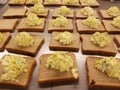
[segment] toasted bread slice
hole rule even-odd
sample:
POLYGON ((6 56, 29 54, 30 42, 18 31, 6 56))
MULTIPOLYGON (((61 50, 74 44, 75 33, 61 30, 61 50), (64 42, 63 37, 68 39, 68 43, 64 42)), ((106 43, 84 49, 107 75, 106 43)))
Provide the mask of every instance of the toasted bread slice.
POLYGON ((62 0, 62 5, 68 6, 79 7, 80 6, 79 1, 80 0, 77 0, 77 3, 75 4, 67 4, 65 1, 67 0, 62 0))
MULTIPOLYGON (((72 76, 71 71, 66 72, 62 72, 49 68, 45 67, 46 62, 47 58, 52 54, 45 54, 41 56, 40 57, 40 65, 38 79, 39 84, 41 85, 54 83, 67 82, 65 83, 70 82, 78 81, 79 79, 79 77, 76 79, 72 76)), ((72 59, 74 62, 74 67, 72 68, 78 68, 76 62, 76 58, 74 54, 69 52, 66 54, 69 55, 72 59)))
POLYGON ((92 7, 96 7, 100 6, 98 2, 97 1, 97 0, 96 1, 96 4, 92 4, 90 5, 86 4, 81 0, 80 1, 81 7, 88 6, 92 7))
MULTIPOLYGON (((80 9, 77 9, 75 12, 75 17, 78 19, 84 19, 88 17, 89 16, 83 15, 80 11, 80 9)), ((96 10, 94 10, 94 12, 93 16, 97 18, 99 18, 99 16, 96 10)))
POLYGON ((45 22, 46 22, 44 18, 43 19, 42 17, 43 21, 39 26, 30 26, 26 24, 26 18, 23 18, 17 27, 18 32, 19 31, 23 31, 36 32, 43 32, 45 27, 45 22))
POLYGON ((18 6, 25 5, 26 0, 23 1, 25 2, 19 3, 15 3, 14 0, 9 0, 8 4, 11 6, 18 6))
POLYGON ((25 12, 26 14, 27 9, 23 7, 12 7, 8 8, 8 10, 3 14, 3 18, 21 18, 25 17, 25 12))
MULTIPOLYGON (((27 67, 28 65, 27 69, 28 67, 28 71, 27 72, 22 74, 16 78, 19 82, 8 80, 1 80, 1 78, 0 79, 0 84, 1 88, 3 86, 5 86, 5 88, 10 88, 8 87, 13 88, 20 88, 18 89, 22 88, 26 88, 29 84, 30 80, 32 76, 32 73, 36 64, 36 62, 34 58, 30 57, 26 56, 28 57, 23 57, 26 59, 28 63, 27 67)), ((0 61, 0 77, 2 76, 3 72, 3 68, 4 68, 1 63, 0 61)), ((7 56, 6 54, 5 56, 7 56)), ((9 55, 9 54, 8 53, 8 55, 9 55)))
POLYGON ((53 26, 53 22, 52 24, 53 20, 54 19, 49 19, 48 22, 49 23, 48 28, 48 32, 50 33, 54 31, 60 31, 58 32, 66 31, 73 32, 73 21, 71 19, 67 19, 70 21, 68 21, 68 25, 65 27, 57 27, 53 26))
MULTIPOLYGON (((38 17, 43 17, 47 18, 49 13, 49 9, 47 7, 44 14, 37 14, 38 17)), ((31 9, 30 11, 29 9, 25 15, 26 17, 30 12, 31 14, 31 9)), ((32 11, 32 13, 33 13, 33 12, 32 11)))
POLYGON ((4 51, 6 45, 10 39, 11 38, 11 34, 8 32, 3 32, 5 33, 1 33, 3 34, 3 38, 1 42, 0 43, 0 51, 4 51))
MULTIPOLYGON (((31 3, 27 0, 26 1, 25 5, 31 6, 35 4, 36 3, 31 3)), ((40 3, 43 3, 43 0, 39 0, 40 3)))
MULTIPOLYGON (((86 61, 86 68, 87 76, 88 86, 88 90, 120 90, 120 81, 119 80, 115 78, 111 78, 107 76, 108 75, 98 70, 94 67, 96 61, 102 59, 99 57, 88 57, 86 61)), ((120 60, 119 58, 118 60, 120 60)))
POLYGON ((120 33, 120 29, 118 28, 117 28, 111 24, 112 22, 112 20, 103 20, 103 24, 107 32, 112 34, 116 34, 120 33))
POLYGON ((90 41, 92 35, 88 35, 84 34, 82 36, 81 34, 82 44, 82 48, 81 46, 82 50, 82 53, 85 54, 91 54, 98 55, 111 56, 115 56, 117 54, 117 50, 114 44, 112 38, 110 42, 107 46, 103 47, 100 47, 92 43, 91 40, 90 41))
POLYGON ((113 38, 117 46, 120 47, 120 35, 115 35, 114 38, 113 38))
POLYGON ((32 56, 36 56, 36 55, 38 52, 40 48, 43 44, 44 43, 44 39, 42 35, 39 35, 31 34, 33 37, 35 41, 33 45, 34 46, 26 47, 22 47, 18 46, 16 42, 15 43, 15 38, 12 39, 6 46, 7 51, 15 53, 23 54, 32 56))
POLYGON ((1 19, 0 22, 0 32, 13 32, 14 31, 16 26, 18 22, 18 20, 16 19, 1 19))
MULTIPOLYGON (((100 13, 103 19, 113 19, 114 17, 109 15, 107 12, 107 10, 100 10, 100 13)), ((120 12, 119 15, 120 17, 120 12)))
POLYGON ((83 20, 81 19, 77 19, 79 20, 76 20, 77 31, 82 34, 91 34, 97 32, 105 32, 105 28, 104 27, 101 22, 101 26, 98 28, 97 29, 91 28, 87 26, 82 23, 83 20))
POLYGON ((60 6, 61 4, 61 0, 57 0, 59 1, 56 3, 49 3, 45 1, 47 0, 44 0, 44 3, 42 3, 46 6, 60 6))
POLYGON ((73 33, 74 41, 72 44, 68 45, 64 45, 58 41, 54 39, 58 36, 58 35, 62 33, 63 32, 52 32, 51 38, 50 42, 49 47, 51 50, 61 50, 74 51, 78 51, 80 46, 80 37, 78 33, 73 33))
MULTIPOLYGON (((59 12, 59 8, 55 8, 57 9, 54 9, 52 16, 54 18, 58 17, 59 16, 63 14, 60 14, 59 12)), ((66 15, 63 15, 64 16, 68 18, 72 18, 73 20, 74 16, 74 10, 70 9, 70 13, 66 15)))

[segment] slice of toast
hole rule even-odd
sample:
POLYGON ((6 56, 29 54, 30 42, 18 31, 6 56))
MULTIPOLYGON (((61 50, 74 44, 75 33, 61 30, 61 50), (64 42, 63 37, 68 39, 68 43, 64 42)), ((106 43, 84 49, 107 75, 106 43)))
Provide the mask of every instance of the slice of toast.
POLYGON ((54 39, 60 34, 64 32, 52 32, 51 38, 50 42, 49 47, 51 50, 60 50, 73 51, 78 51, 80 46, 80 35, 77 33, 73 33, 74 41, 72 44, 68 45, 64 45, 58 41, 54 39))
POLYGON ((77 0, 77 3, 75 4, 67 4, 65 1, 67 0, 62 0, 62 5, 68 6, 79 7, 80 6, 79 1, 80 0, 77 0))
POLYGON ((67 26, 65 27, 57 27, 53 26, 53 22, 52 24, 53 20, 54 19, 49 19, 48 22, 49 23, 48 26, 48 32, 50 33, 54 31, 60 31, 58 32, 66 31, 73 32, 73 21, 71 19, 67 19, 69 20, 67 26))
MULTIPOLYGON (((107 12, 107 10, 100 10, 100 13, 103 19, 113 19, 114 17, 109 15, 107 12)), ((119 15, 120 17, 120 14, 119 15)))
POLYGON ((3 18, 21 18, 25 17, 25 12, 26 14, 27 9, 23 7, 11 7, 9 8, 8 8, 6 12, 3 14, 3 18))
MULTIPOLYGON (((26 1, 25 5, 32 6, 36 3, 31 3, 27 0, 26 1)), ((43 3, 43 0, 39 0, 40 3, 43 3)))
POLYGON ((108 45, 104 47, 100 47, 92 43, 91 40, 90 41, 92 35, 88 35, 84 34, 82 36, 81 34, 82 43, 82 47, 81 45, 82 51, 82 53, 84 54, 88 54, 92 55, 90 54, 98 55, 111 56, 115 56, 117 54, 117 50, 114 44, 112 38, 110 41, 108 45))
MULTIPOLYGON (((75 12, 75 18, 80 19, 85 19, 89 16, 83 15, 80 11, 80 9, 77 9, 75 12)), ((99 18, 99 16, 96 10, 94 10, 94 12, 93 16, 97 18, 99 18)))
POLYGON ((98 28, 97 29, 91 28, 87 26, 82 23, 83 20, 81 19, 77 19, 76 21, 77 31, 81 34, 92 34, 96 32, 105 32, 105 29, 103 25, 102 24, 101 22, 101 26, 98 28))
MULTIPOLYGON (((110 76, 106 76, 108 75, 98 70, 94 67, 96 61, 102 59, 99 57, 87 57, 86 62, 86 68, 87 76, 88 86, 88 90, 120 90, 120 81, 118 79, 109 77, 110 76)), ((119 58, 118 60, 120 60, 119 58)))
POLYGON ((118 48, 119 46, 120 48, 120 35, 115 35, 114 38, 113 38, 118 48))
POLYGON ((0 22, 0 32, 13 32, 14 31, 16 26, 18 22, 18 20, 16 19, 1 19, 0 22))
POLYGON ((96 0, 96 4, 92 4, 90 5, 86 4, 81 0, 80 1, 81 7, 87 6, 94 7, 99 7, 100 5, 97 0, 96 0))
POLYGON ((120 33, 120 29, 118 28, 117 28, 111 24, 112 20, 102 20, 103 22, 103 24, 107 32, 111 34, 116 34, 120 33))
POLYGON ((60 6, 61 4, 61 0, 56 0, 59 2, 55 3, 49 3, 45 1, 47 0, 44 0, 44 3, 42 3, 46 6, 60 6))
MULTIPOLYGON (((38 17, 42 17, 47 18, 49 14, 49 9, 47 7, 44 14, 37 14, 38 17)), ((31 10, 28 10, 25 15, 26 17, 30 12, 31 14, 31 10)), ((33 12, 32 11, 32 13, 33 13, 33 12)))
POLYGON ((19 3, 15 3, 14 0, 9 0, 8 5, 13 6, 21 6, 25 4, 26 0, 23 1, 25 2, 19 3))
POLYGON ((86 4, 81 0, 79 0, 80 2, 81 7, 87 6, 94 7, 99 7, 100 5, 97 0, 96 0, 96 4, 92 4, 90 5, 86 4))
POLYGON ((38 52, 41 46, 43 45, 44 41, 44 37, 41 35, 30 34, 33 36, 33 37, 35 41, 33 45, 34 46, 26 47, 22 47, 18 46, 16 42, 15 43, 15 38, 12 39, 6 46, 7 51, 15 53, 23 54, 32 56, 36 56, 36 55, 38 52))
MULTIPOLYGON (((62 72, 49 68, 45 67, 46 62, 47 58, 52 54, 45 54, 41 56, 40 57, 40 66, 39 70, 38 81, 40 85, 48 84, 55 83, 55 84, 58 83, 63 82, 61 83, 66 82, 66 83, 69 82, 75 82, 79 80, 79 77, 76 79, 73 77, 71 72, 70 71, 66 72, 62 72)), ((71 57, 74 62, 74 68, 79 68, 77 66, 76 59, 75 55, 72 53, 68 52, 67 55, 69 55, 71 57)))
POLYGON ((43 21, 40 25, 36 26, 30 26, 26 24, 26 18, 24 18, 22 19, 21 20, 18 26, 17 25, 17 30, 20 31, 25 31, 29 32, 27 31, 32 32, 43 32, 45 27, 45 22, 46 22, 44 18, 40 18, 44 20, 43 21))
MULTIPOLYGON (((28 68, 27 66, 28 70, 27 72, 22 74, 16 78, 19 82, 6 80, 1 80, 1 77, 0 80, 0 87, 6 86, 3 88, 18 88, 16 89, 20 88, 18 89, 22 88, 20 89, 25 88, 29 85, 30 80, 32 76, 32 73, 36 64, 36 62, 34 58, 30 57, 26 56, 28 57, 23 57, 26 59, 28 63, 28 68)), ((0 78, 3 73, 3 67, 1 63, 0 61, 0 78)), ((9 54, 8 53, 8 55, 9 55, 9 54)))
POLYGON ((3 32, 5 33, 1 33, 3 34, 3 38, 1 42, 0 43, 0 51, 4 51, 5 49, 6 44, 7 44, 11 37, 11 34, 8 32, 3 32))
MULTIPOLYGON (((59 16, 63 14, 60 14, 59 12, 59 8, 55 8, 57 9, 54 9, 52 16, 54 18, 58 17, 59 16)), ((66 15, 63 15, 64 16, 68 18, 69 18, 73 19, 74 17, 74 10, 70 9, 70 13, 66 15)))

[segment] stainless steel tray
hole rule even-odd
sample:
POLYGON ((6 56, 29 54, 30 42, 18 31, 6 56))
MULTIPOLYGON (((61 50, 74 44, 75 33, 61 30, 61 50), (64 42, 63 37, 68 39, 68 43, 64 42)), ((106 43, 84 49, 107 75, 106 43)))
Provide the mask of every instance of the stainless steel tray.
MULTIPOLYGON (((39 32, 30 32, 33 33, 40 35, 43 35, 45 39, 45 42, 40 49, 36 57, 35 56, 37 64, 34 70, 31 80, 27 89, 24 90, 88 90, 87 85, 87 80, 86 76, 85 63, 86 57, 90 55, 83 55, 81 52, 81 45, 80 43, 80 48, 78 52, 75 52, 76 58, 77 58, 77 62, 80 74, 80 78, 78 83, 65 85, 48 85, 48 87, 43 87, 39 86, 37 79, 38 79, 39 63, 39 58, 42 54, 46 54, 54 52, 54 51, 49 50, 49 47, 48 47, 51 36, 51 33, 48 33, 47 29, 48 27, 48 19, 52 18, 51 14, 52 14, 54 8, 55 8, 57 7, 53 7, 49 6, 50 10, 50 13, 47 19, 46 26, 44 32, 40 33, 41 32, 37 33, 39 32)), ((94 8, 99 11, 101 9, 107 9, 111 6, 115 5, 119 7, 120 9, 120 1, 117 1, 113 3, 108 0, 99 0, 97 1, 101 4, 99 5, 101 6, 94 8)), ((0 19, 2 19, 2 14, 10 7, 7 5, 5 5, 3 9, 0 12, 0 19)), ((6 54, 8 54, 7 50, 3 51, 5 52, 0 52, 0 57, 1 57, 6 54)), ((75 19, 74 20, 74 32, 76 32, 75 19)), ((14 30, 16 31, 12 33, 12 37, 14 37, 15 33, 16 35, 17 30, 14 30)), ((120 56, 119 51, 115 57, 118 57, 119 59, 120 56)), ((78 7, 72 7, 70 8, 76 9, 80 8, 78 7)), ((11 89, 0 89, 1 90, 13 90, 11 89)))

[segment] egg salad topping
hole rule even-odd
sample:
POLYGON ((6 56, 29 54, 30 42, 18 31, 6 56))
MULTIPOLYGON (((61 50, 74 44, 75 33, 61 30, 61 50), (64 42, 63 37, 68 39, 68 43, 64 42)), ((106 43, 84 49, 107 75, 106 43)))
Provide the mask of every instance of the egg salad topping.
POLYGON ((3 39, 3 35, 0 31, 0 43, 3 39))
POLYGON ((91 38, 91 42, 94 44, 98 45, 99 47, 103 47, 108 45, 110 41, 110 38, 107 32, 101 33, 97 32, 93 34, 91 38))
POLYGON ((52 24, 53 22, 53 26, 58 27, 66 27, 68 24, 68 19, 67 18, 63 16, 60 16, 58 17, 54 20, 53 20, 52 24))
POLYGON ((58 0, 46 0, 46 2, 50 4, 57 3, 58 3, 58 0))
POLYGON ((33 45, 35 41, 34 40, 34 39, 29 33, 25 32, 21 32, 17 34, 15 38, 15 40, 18 46, 24 47, 28 47, 33 45))
POLYGON ((71 72, 72 72, 73 77, 77 79, 79 75, 78 75, 77 71, 79 70, 77 68, 73 68, 71 72))
POLYGON ((81 0, 84 4, 89 5, 94 5, 98 2, 95 0, 81 0))
POLYGON ((73 43, 74 39, 73 34, 69 32, 66 31, 58 35, 55 39, 56 40, 65 45, 71 45, 69 44, 73 43))
POLYGON ((107 13, 111 16, 115 17, 119 15, 120 13, 119 8, 115 6, 110 7, 107 11, 107 13))
POLYGON ((14 0, 15 3, 24 3, 26 1, 24 0, 14 0))
POLYGON ((97 29, 98 28, 101 26, 101 22, 93 16, 89 16, 85 21, 84 19, 82 23, 87 26, 91 28, 97 29))
POLYGON ((19 82, 17 79, 17 77, 21 75, 22 73, 26 73, 28 71, 27 67, 27 63, 26 59, 20 56, 10 55, 6 55, 5 57, 0 60, 1 63, 3 67, 3 73, 1 77, 2 80, 9 80, 19 82))
POLYGON ((74 78, 77 78, 78 77, 77 70, 78 69, 73 68, 73 61, 71 57, 64 52, 56 52, 52 54, 47 58, 47 60, 46 67, 49 68, 55 69, 60 71, 61 72, 70 71, 71 69, 71 72, 74 78))
POLYGON ((115 18, 114 18, 111 24, 117 28, 120 28, 120 16, 119 16, 115 18))
POLYGON ((31 13, 27 16, 26 20, 26 24, 30 26, 38 26, 42 24, 43 20, 44 19, 40 19, 37 15, 38 14, 31 13))
POLYGON ((40 3, 36 3, 32 8, 31 6, 31 10, 30 8, 31 12, 38 14, 44 14, 46 10, 42 4, 40 3))
POLYGON ((80 13, 82 13, 84 15, 88 16, 92 16, 94 13, 94 11, 91 7, 87 6, 89 7, 85 7, 81 9, 80 8, 80 13))
POLYGON ((78 0, 65 0, 65 3, 68 4, 77 4, 78 0))
POLYGON ((120 61, 117 60, 113 57, 106 57, 108 58, 104 58, 99 60, 95 62, 95 68, 101 71, 102 72, 106 73, 109 77, 113 77, 119 79, 120 81, 120 61))
POLYGON ((65 6, 61 6, 59 9, 59 13, 63 15, 66 15, 70 13, 70 9, 69 8, 65 6))
POLYGON ((33 3, 34 4, 40 2, 42 0, 28 0, 28 3, 33 3))

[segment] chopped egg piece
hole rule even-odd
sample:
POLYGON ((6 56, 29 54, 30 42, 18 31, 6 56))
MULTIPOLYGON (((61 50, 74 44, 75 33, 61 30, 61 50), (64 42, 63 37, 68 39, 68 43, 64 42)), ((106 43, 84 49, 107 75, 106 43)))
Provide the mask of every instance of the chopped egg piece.
POLYGON ((1 43, 3 39, 3 35, 0 31, 0 41, 1 43))
POLYGON ((111 24, 115 27, 118 28, 120 28, 120 16, 119 16, 115 18, 114 18, 111 24))
POLYGON ((15 3, 24 3, 26 1, 24 0, 14 0, 15 3))
POLYGON ((114 6, 110 7, 107 11, 107 13, 111 16, 115 17, 119 15, 120 15, 120 12, 118 7, 114 6))
POLYGON ((27 67, 27 63, 26 59, 20 56, 11 55, 7 55, 0 60, 0 61, 3 67, 3 73, 1 77, 2 80, 7 80, 19 82, 17 79, 17 77, 21 75, 22 73, 26 73, 28 71, 27 67))
POLYGON ((71 45, 69 44, 73 43, 74 39, 73 34, 69 32, 66 31, 58 35, 55 39, 56 40, 63 44, 64 45, 71 45))
POLYGON ((55 69, 55 70, 59 70, 60 72, 71 71, 71 73, 76 80, 78 76, 77 71, 77 69, 75 68, 73 68, 73 61, 71 57, 64 52, 57 51, 59 52, 56 52, 50 55, 47 59, 46 65, 44 65, 48 68, 55 69))
POLYGON ((38 14, 43 14, 47 11, 46 10, 42 4, 41 3, 37 3, 32 7, 30 8, 31 12, 38 14))
POLYGON ((54 20, 53 20, 52 24, 53 22, 53 26, 58 27, 66 27, 68 24, 68 19, 67 18, 63 16, 60 16, 58 17, 54 20))
MULTIPOLYGON (((42 0, 28 0, 28 3, 34 3, 32 4, 38 3, 42 0)), ((42 3, 42 2, 41 1, 41 3, 42 3)))
POLYGON ((97 1, 95 0, 81 0, 84 4, 89 5, 93 5, 97 4, 97 1))
POLYGON ((97 29, 98 28, 101 26, 101 22, 93 16, 89 16, 85 21, 84 19, 82 23, 87 26, 91 28, 97 29))
POLYGON ((94 44, 100 46, 98 47, 103 47, 108 45, 110 41, 110 38, 107 32, 101 33, 97 32, 93 34, 91 38, 91 42, 94 44))
POLYGON ((34 40, 34 39, 29 33, 25 32, 21 32, 17 34, 15 38, 15 40, 18 46, 25 47, 29 47, 33 45, 35 41, 34 40))
POLYGON ((94 11, 91 7, 87 6, 89 7, 85 7, 81 9, 80 8, 80 13, 82 13, 84 15, 88 16, 92 16, 94 13, 94 11))
POLYGON ((77 4, 78 0, 65 0, 65 3, 68 4, 77 4))
POLYGON ((95 62, 95 68, 101 71, 102 72, 106 73, 109 77, 113 77, 119 79, 120 81, 120 61, 117 60, 113 57, 106 57, 108 58, 104 58, 99 60, 95 62))
POLYGON ((46 2, 50 4, 54 3, 58 3, 59 0, 46 0, 46 2))
POLYGON ((70 9, 69 8, 65 6, 61 6, 59 9, 59 13, 63 15, 68 15, 70 13, 70 9))
POLYGON ((38 14, 31 13, 27 16, 26 20, 26 24, 30 26, 38 26, 42 24, 43 20, 44 19, 40 19, 37 15, 38 14))
POLYGON ((75 69, 72 69, 72 73, 73 77, 77 79, 79 75, 78 75, 77 71, 79 70, 77 68, 73 68, 75 69))

